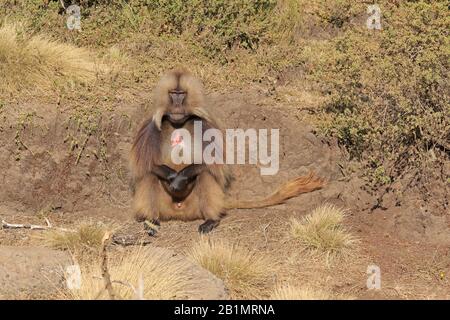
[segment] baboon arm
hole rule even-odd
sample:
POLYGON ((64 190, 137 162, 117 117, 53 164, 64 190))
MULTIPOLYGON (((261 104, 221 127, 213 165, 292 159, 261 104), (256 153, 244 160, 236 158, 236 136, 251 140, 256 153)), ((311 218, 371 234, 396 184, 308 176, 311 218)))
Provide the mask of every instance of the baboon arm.
POLYGON ((315 175, 314 172, 310 172, 308 175, 302 176, 290 181, 283 185, 269 196, 259 200, 245 200, 243 201, 231 199, 227 199, 225 205, 226 209, 238 209, 236 208, 245 209, 260 208, 267 207, 283 203, 288 199, 299 195, 303 193, 311 192, 322 188, 326 183, 324 179, 315 175))
POLYGON ((204 165, 198 164, 192 164, 177 172, 166 165, 154 166, 151 172, 160 179, 165 181, 170 182, 171 178, 175 179, 180 176, 184 177, 189 180, 193 179, 201 173, 205 169, 204 165))
POLYGON ((170 179, 169 178, 170 175, 175 176, 177 175, 177 172, 169 167, 164 165, 159 165, 161 166, 155 166, 153 167, 151 172, 160 179, 165 181, 169 182, 170 179))
POLYGON ((178 175, 181 175, 185 177, 190 180, 190 179, 194 178, 200 174, 205 168, 205 166, 201 164, 193 164, 186 167, 179 172, 178 175))

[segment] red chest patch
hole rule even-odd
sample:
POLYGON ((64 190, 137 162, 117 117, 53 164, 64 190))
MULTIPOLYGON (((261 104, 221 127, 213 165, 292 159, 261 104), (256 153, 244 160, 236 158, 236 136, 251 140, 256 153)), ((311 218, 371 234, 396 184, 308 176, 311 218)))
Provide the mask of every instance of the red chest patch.
POLYGON ((183 138, 179 133, 175 133, 173 137, 171 139, 171 146, 174 147, 177 145, 179 145, 183 143, 183 138))

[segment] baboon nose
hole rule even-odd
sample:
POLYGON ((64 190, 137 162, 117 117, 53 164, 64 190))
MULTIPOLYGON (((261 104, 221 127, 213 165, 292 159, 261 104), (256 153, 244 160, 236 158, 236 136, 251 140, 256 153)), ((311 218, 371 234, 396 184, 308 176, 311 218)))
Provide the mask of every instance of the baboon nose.
POLYGON ((173 92, 169 93, 171 99, 174 105, 179 106, 181 106, 185 98, 186 94, 187 93, 181 92, 173 92))

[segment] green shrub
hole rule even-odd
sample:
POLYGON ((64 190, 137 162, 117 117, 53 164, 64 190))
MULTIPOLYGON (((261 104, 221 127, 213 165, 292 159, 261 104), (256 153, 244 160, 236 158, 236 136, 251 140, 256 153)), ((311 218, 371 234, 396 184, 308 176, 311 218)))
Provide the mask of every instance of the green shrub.
POLYGON ((122 80, 149 86, 161 72, 179 63, 189 64, 195 72, 201 69, 208 85, 218 88, 241 88, 254 80, 272 86, 278 76, 291 75, 293 84, 306 85, 298 89, 313 88, 311 97, 319 91, 326 99, 318 97, 317 101, 325 101, 317 119, 325 134, 335 136, 354 159, 367 161, 370 177, 378 183, 387 183, 411 166, 421 166, 429 150, 435 148, 447 158, 450 148, 449 64, 450 48, 449 38, 450 22, 447 1, 377 1, 382 13, 382 30, 370 30, 366 28, 367 4, 349 0, 328 1, 324 0, 123 0, 119 1, 97 0, 82 0, 82 32, 76 33, 68 31, 65 25, 67 17, 58 10, 59 2, 53 1, 44 9, 40 0, 22 1, 2 0, 6 4, 0 7, 1 19, 24 22, 24 30, 48 34, 52 38, 79 46, 106 50, 114 45, 131 58, 122 80))
POLYGON ((204 46, 210 48, 213 53, 232 48, 236 46, 248 49, 257 49, 260 40, 264 35, 267 30, 268 25, 267 18, 276 4, 276 0, 257 0, 253 1, 241 0, 147 0, 148 9, 159 18, 159 32, 166 34, 181 34, 186 31, 192 31, 198 40, 202 42, 204 46))
POLYGON ((450 140, 449 70, 450 46, 449 40, 450 20, 446 1, 399 2, 398 7, 381 1, 383 31, 367 30, 364 26, 356 26, 349 28, 322 47, 323 54, 317 55, 317 47, 308 51, 316 54, 304 57, 305 61, 314 64, 310 76, 320 84, 323 91, 328 97, 324 107, 322 127, 325 133, 336 136, 342 144, 348 148, 352 157, 360 158, 371 156, 381 165, 389 166, 397 172, 411 165, 417 165, 425 152, 434 146, 445 150, 450 140))

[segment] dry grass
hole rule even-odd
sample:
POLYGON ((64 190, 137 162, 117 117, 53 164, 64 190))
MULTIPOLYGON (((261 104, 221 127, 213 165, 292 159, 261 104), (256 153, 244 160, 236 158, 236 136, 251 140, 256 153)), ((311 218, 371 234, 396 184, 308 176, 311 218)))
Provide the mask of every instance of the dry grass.
MULTIPOLYGON (((141 285, 144 299, 181 299, 189 297, 193 292, 201 288, 199 283, 190 276, 190 264, 185 260, 172 258, 172 253, 157 249, 140 247, 127 253, 120 253, 115 255, 109 259, 109 271, 115 295, 121 299, 137 299, 136 292, 141 281, 141 285)), ((81 287, 64 293, 62 298, 69 299, 83 300, 100 299, 109 299, 108 293, 104 291, 104 284, 100 264, 97 260, 86 263, 81 266, 82 277, 81 280, 81 287)))
POLYGON ((230 291, 232 298, 258 298, 260 295, 259 290, 265 286, 270 276, 271 267, 266 259, 244 248, 234 244, 230 244, 222 240, 214 240, 210 238, 202 238, 192 246, 188 252, 188 256, 194 261, 204 268, 208 270, 219 278, 223 280, 230 291))
POLYGON ((90 53, 85 49, 76 47, 72 45, 56 42, 42 35, 27 36, 18 25, 5 23, 0 29, 0 73, 2 77, 0 84, 0 93, 5 94, 9 94, 50 90, 60 84, 70 84, 76 82, 89 82, 95 79, 97 73, 102 67, 95 63, 90 53))
POLYGON ((332 293, 320 289, 313 289, 309 287, 301 288, 289 285, 280 286, 276 287, 270 297, 271 300, 330 300, 334 299, 332 293))
POLYGON ((86 221, 81 223, 75 227, 73 232, 63 231, 55 229, 47 231, 37 236, 39 240, 43 242, 47 246, 57 249, 68 250, 79 258, 85 253, 98 253, 98 251, 101 247, 102 243, 102 239, 106 232, 114 230, 115 226, 97 222, 86 221))
POLYGON ((325 204, 317 208, 310 214, 300 219, 292 218, 290 222, 291 229, 290 232, 291 236, 299 241, 304 248, 320 254, 326 254, 327 258, 350 255, 358 241, 353 235, 349 233, 343 225, 343 221, 346 213, 341 209, 329 204, 325 204))

